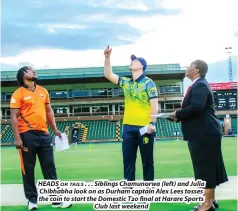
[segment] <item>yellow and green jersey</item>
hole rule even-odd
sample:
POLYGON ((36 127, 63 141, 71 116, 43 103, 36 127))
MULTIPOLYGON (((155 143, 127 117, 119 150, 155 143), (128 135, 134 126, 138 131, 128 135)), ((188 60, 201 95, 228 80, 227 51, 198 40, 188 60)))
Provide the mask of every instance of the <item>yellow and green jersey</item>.
POLYGON ((122 88, 123 88, 125 99, 125 109, 124 113, 123 124, 139 126, 144 126, 150 123, 151 121, 151 110, 150 99, 157 98, 158 98, 158 95, 157 88, 154 82, 143 74, 141 76, 134 81, 133 80, 132 78, 123 77, 119 77, 118 85, 122 88))

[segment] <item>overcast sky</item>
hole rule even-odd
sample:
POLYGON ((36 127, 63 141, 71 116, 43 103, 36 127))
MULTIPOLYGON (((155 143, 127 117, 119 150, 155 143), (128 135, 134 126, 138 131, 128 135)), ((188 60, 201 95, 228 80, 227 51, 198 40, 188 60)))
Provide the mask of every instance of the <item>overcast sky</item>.
POLYGON ((90 0, 86 1, 78 0, 3 0, 2 4, 2 51, 1 58, 2 70, 14 69, 24 64, 31 64, 36 68, 61 68, 93 66, 103 66, 104 57, 102 52, 108 44, 113 48, 112 55, 112 65, 129 65, 131 53, 144 57, 149 64, 180 63, 182 67, 189 64, 196 59, 205 60, 209 65, 209 79, 215 82, 228 81, 227 64, 227 55, 224 48, 228 46, 233 46, 233 68, 235 81, 237 76, 237 60, 238 50, 237 46, 238 34, 238 17, 236 0, 136 0, 132 1, 126 0, 90 0))

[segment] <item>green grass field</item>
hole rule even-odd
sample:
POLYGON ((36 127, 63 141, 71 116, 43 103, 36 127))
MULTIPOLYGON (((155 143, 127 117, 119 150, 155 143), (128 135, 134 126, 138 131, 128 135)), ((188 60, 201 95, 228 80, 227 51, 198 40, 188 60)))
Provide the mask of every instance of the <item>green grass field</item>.
MULTIPOLYGON (((89 145, 90 144, 79 145, 78 148, 72 148, 66 151, 60 152, 55 152, 55 160, 59 179, 68 181, 72 180, 91 181, 97 179, 119 180, 123 178, 122 154, 121 149, 121 143, 116 144, 92 144, 91 151, 89 145)), ((160 141, 155 143, 154 157, 155 165, 155 178, 166 178, 189 177, 193 177, 193 172, 189 153, 186 142, 182 141, 160 141)), ((6 147, 1 149, 1 184, 22 184, 18 151, 13 147, 6 147)), ((237 142, 236 138, 224 138, 222 146, 224 159, 228 175, 233 176, 237 175, 237 142)), ((152 204, 150 210, 175 211, 189 210, 194 205, 178 204, 152 204)), ((219 211, 236 211, 237 201, 221 201, 220 203, 222 207, 219 211)), ((136 179, 142 179, 142 168, 139 150, 138 151, 136 170, 136 179)), ((70 210, 84 210, 88 211, 93 210, 92 205, 76 205, 70 210)), ((26 210, 26 207, 20 207, 2 207, 2 211, 9 210, 14 210, 18 211, 22 210, 26 210)), ((42 174, 40 170, 38 161, 37 160, 36 171, 36 179, 42 179, 42 174)), ((46 206, 41 206, 41 210, 51 210, 51 208, 46 206)))

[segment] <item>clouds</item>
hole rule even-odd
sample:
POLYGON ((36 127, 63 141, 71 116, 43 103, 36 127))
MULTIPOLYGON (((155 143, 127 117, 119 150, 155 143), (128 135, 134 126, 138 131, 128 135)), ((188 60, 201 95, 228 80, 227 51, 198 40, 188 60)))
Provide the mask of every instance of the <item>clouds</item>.
MULTIPOLYGON (((54 68, 96 66, 102 66, 104 61, 103 50, 108 45, 112 46, 112 65, 129 65, 129 57, 132 53, 147 58, 148 64, 179 63, 183 66, 196 59, 202 59, 211 65, 227 58, 224 46, 233 45, 233 55, 238 55, 238 50, 235 45, 237 43, 238 19, 236 9, 237 4, 235 0, 220 1, 210 0, 137 0, 133 1, 125 0, 120 1, 112 0, 99 1, 95 0, 84 1, 78 0, 63 0, 59 1, 33 0, 16 1, 10 0, 3 2, 2 45, 3 56, 0 62, 11 65, 18 65, 22 63, 31 63, 37 68, 49 67, 54 68)), ((211 72, 222 79, 225 70, 219 69, 223 73, 211 72)))
POLYGON ((56 48, 70 50, 79 50, 94 49, 103 48, 110 43, 112 45, 129 44, 132 42, 127 40, 122 40, 117 37, 121 34, 129 37, 132 41, 141 33, 137 30, 129 27, 125 24, 120 24, 112 30, 110 29, 114 27, 114 23, 107 23, 94 26, 87 25, 87 26, 72 24, 73 25, 57 24, 42 24, 38 26, 34 27, 29 25, 20 25, 22 26, 14 25, 9 25, 5 24, 3 28, 7 36, 3 36, 2 41, 3 45, 2 46, 3 56, 14 55, 13 52, 20 53, 31 50, 49 48, 56 48), (14 28, 15 33, 12 32, 14 28))
MULTIPOLYGON (((3 3, 2 7, 3 11, 2 26, 2 56, 13 56, 26 51, 45 48, 53 48, 73 50, 98 49, 108 44, 116 46, 126 44, 131 44, 135 38, 141 36, 141 32, 135 28, 130 26, 126 20, 131 17, 138 16, 143 17, 166 12, 162 9, 151 9, 146 13, 142 12, 150 9, 141 1, 133 4, 128 1, 120 1, 120 4, 115 1, 104 1, 101 4, 95 3, 99 1, 89 1, 67 0, 57 1, 37 0, 31 1, 27 0, 23 1, 10 0, 3 3), (127 37, 127 39, 121 39, 118 37, 127 37)), ((171 13, 177 12, 172 9, 171 13)), ((171 11, 166 10, 167 14, 171 11)))
MULTIPOLYGON (((168 58, 173 61, 176 59, 181 63, 185 64, 190 61, 196 58, 200 58, 210 62, 215 62, 219 60, 224 59, 225 55, 224 49, 226 45, 235 45, 237 41, 234 34, 238 26, 238 16, 234 5, 236 5, 235 1, 231 0, 227 2, 223 1, 218 2, 213 0, 208 1, 200 0, 202 1, 192 0, 187 1, 185 0, 168 0, 160 2, 160 6, 171 9, 176 8, 181 9, 181 13, 177 16, 167 15, 169 16, 157 15, 145 18, 137 17, 133 17, 129 20, 129 24, 135 28, 138 28, 138 22, 140 23, 139 27, 143 28, 143 34, 137 44, 146 43, 144 44, 151 47, 153 46, 158 48, 159 56, 164 62, 168 58)), ((238 48, 234 48, 233 53, 237 53, 238 48)))
POLYGON ((103 6, 109 8, 117 8, 129 10, 133 10, 148 11, 150 8, 142 1, 129 1, 125 0, 117 1, 113 0, 99 1, 92 0, 88 2, 94 7, 98 7, 103 6))

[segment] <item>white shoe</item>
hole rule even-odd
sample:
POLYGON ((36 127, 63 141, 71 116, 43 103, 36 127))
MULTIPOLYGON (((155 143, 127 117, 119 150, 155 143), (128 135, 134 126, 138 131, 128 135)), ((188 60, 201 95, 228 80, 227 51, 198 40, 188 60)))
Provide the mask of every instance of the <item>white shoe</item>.
POLYGON ((73 205, 69 202, 62 202, 58 204, 52 204, 52 207, 55 208, 69 208, 73 205))
POLYGON ((28 201, 28 210, 37 210, 38 208, 37 204, 35 203, 31 203, 33 202, 28 201))

